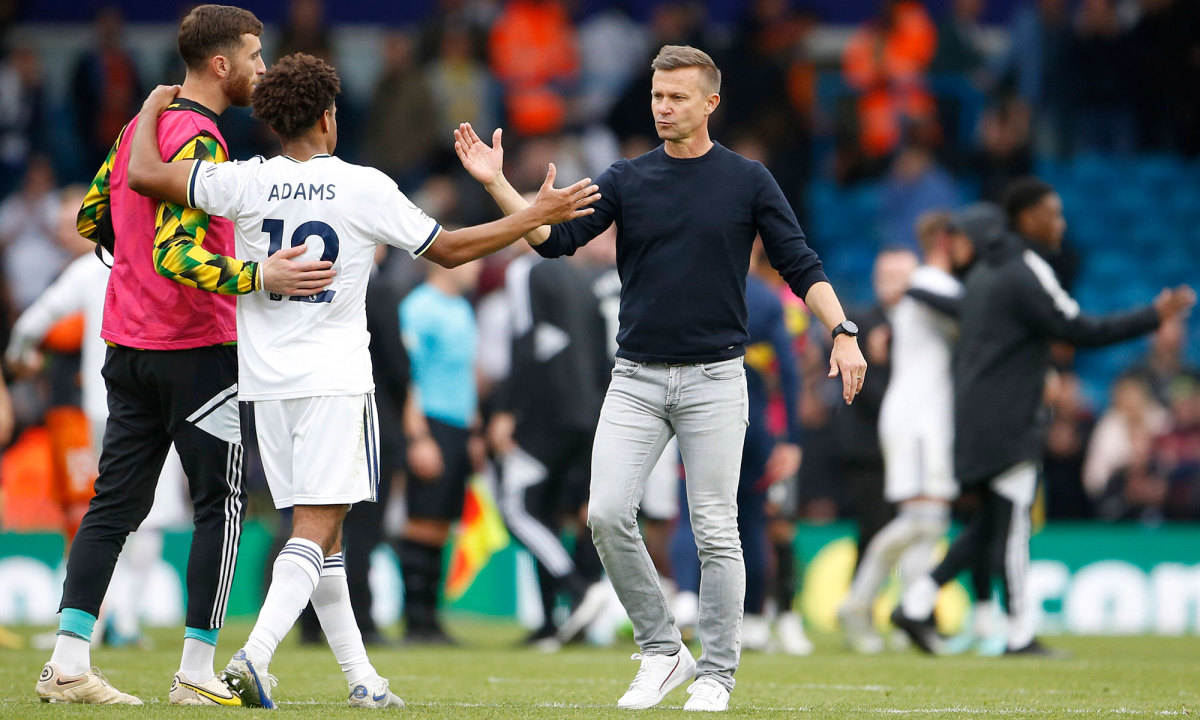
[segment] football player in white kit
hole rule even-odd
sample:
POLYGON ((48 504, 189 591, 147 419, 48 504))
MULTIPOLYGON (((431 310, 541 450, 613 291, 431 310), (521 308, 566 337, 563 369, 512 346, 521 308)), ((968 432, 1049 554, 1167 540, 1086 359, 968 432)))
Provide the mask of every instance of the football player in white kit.
POLYGON ((885 462, 885 500, 898 506, 898 514, 869 542, 848 596, 838 612, 850 646, 858 652, 870 654, 881 652, 884 644, 872 625, 871 610, 875 599, 893 566, 899 563, 903 583, 926 575, 932 565, 934 547, 948 530, 950 503, 959 494, 953 471, 953 402, 951 368, 951 347, 956 331, 956 309, 964 288, 954 274, 967 266, 974 254, 970 239, 955 226, 948 212, 930 211, 918 218, 917 233, 925 263, 912 273, 907 293, 897 304, 891 318, 891 377, 881 405, 879 435, 885 462))
POLYGON ((387 243, 451 268, 507 246, 535 228, 591 213, 587 207, 599 197, 587 179, 562 190, 553 189, 553 165, 530 212, 462 230, 446 230, 411 203, 383 173, 332 157, 337 139, 335 98, 341 86, 334 68, 305 53, 282 58, 261 80, 251 98, 255 115, 267 122, 281 139, 283 154, 272 159, 214 164, 205 161, 162 163, 155 140, 158 113, 173 99, 175 87, 159 87, 147 100, 138 119, 129 167, 130 185, 139 192, 194 207, 234 221, 238 257, 248 260, 265 259, 285 244, 327 262, 329 277, 302 285, 303 297, 254 292, 238 299, 239 400, 252 401, 264 468, 276 507, 294 507, 293 535, 277 556, 268 593, 246 645, 234 655, 223 677, 248 706, 274 707, 268 665, 280 642, 310 599, 350 688, 351 707, 403 706, 369 662, 350 605, 341 550, 341 523, 351 503, 375 498, 378 485, 377 428, 365 311, 365 294, 376 244, 387 243))

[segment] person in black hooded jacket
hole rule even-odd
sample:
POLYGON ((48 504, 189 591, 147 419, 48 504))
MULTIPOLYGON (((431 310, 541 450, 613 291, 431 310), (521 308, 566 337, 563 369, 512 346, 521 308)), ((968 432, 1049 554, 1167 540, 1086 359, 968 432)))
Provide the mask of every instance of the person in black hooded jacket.
POLYGON ((955 473, 964 491, 980 494, 982 503, 932 574, 910 585, 892 619, 926 652, 937 652, 941 646, 931 618, 938 589, 981 555, 990 558, 993 572, 1002 576, 1001 594, 1009 619, 1008 653, 1049 654, 1034 638, 1033 618, 1025 593, 1029 562, 1030 509, 1034 499, 1046 425, 1042 401, 1045 378, 1050 368, 1050 342, 1063 341, 1079 346, 1101 346, 1128 340, 1155 330, 1163 320, 1185 315, 1195 303, 1196 293, 1186 286, 1162 290, 1150 306, 1107 316, 1086 316, 1060 284, 1047 260, 1059 250, 1065 230, 1061 199, 1051 186, 1034 177, 1016 179, 1006 191, 1004 209, 985 210, 964 228, 980 250, 980 259, 965 278, 959 337, 953 362, 955 401, 955 473))

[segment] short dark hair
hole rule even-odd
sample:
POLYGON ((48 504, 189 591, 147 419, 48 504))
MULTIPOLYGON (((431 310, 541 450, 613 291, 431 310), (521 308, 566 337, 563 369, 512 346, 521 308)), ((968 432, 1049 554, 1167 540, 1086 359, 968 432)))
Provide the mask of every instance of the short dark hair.
POLYGON ((261 36, 264 26, 253 13, 247 10, 231 6, 206 4, 197 6, 182 20, 178 36, 178 50, 187 67, 193 70, 201 70, 210 58, 223 54, 232 54, 240 45, 242 36, 246 34, 261 36))
POLYGON ((1019 216, 1026 210, 1038 204, 1047 196, 1055 192, 1052 186, 1039 178, 1032 176, 1025 176, 1012 181, 1005 189, 1003 203, 1009 224, 1014 226, 1019 216))
POLYGON ((254 89, 251 100, 254 115, 264 121, 284 139, 292 139, 302 135, 318 122, 324 112, 332 107, 340 89, 340 80, 335 69, 324 61, 306 53, 295 53, 279 59, 266 73, 254 89))

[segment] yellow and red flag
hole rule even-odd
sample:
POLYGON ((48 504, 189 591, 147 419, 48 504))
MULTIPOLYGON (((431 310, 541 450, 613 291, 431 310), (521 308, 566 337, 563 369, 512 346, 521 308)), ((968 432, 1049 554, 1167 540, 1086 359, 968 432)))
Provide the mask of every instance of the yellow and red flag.
POLYGON ((487 563, 493 554, 507 546, 511 540, 485 476, 477 475, 470 480, 466 489, 462 518, 452 552, 445 588, 446 599, 452 602, 462 597, 480 571, 487 563))

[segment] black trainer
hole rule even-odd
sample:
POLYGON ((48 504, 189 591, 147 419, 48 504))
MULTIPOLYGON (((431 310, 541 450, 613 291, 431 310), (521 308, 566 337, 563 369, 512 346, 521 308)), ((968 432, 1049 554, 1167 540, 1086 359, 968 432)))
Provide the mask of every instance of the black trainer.
POLYGON ((942 650, 943 640, 936 628, 932 615, 922 620, 911 619, 903 614, 901 606, 897 606, 891 615, 891 622, 909 637, 919 649, 929 654, 941 654, 942 650))

